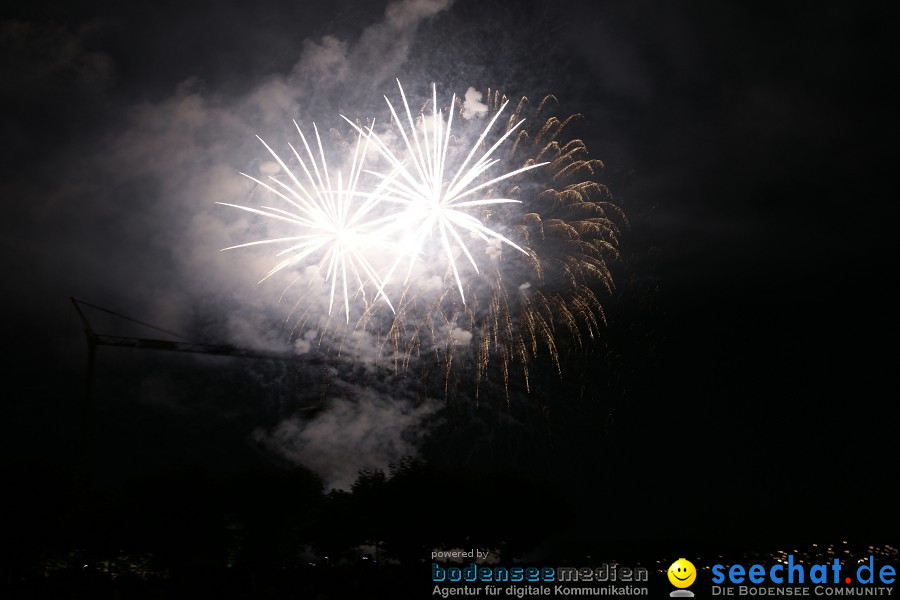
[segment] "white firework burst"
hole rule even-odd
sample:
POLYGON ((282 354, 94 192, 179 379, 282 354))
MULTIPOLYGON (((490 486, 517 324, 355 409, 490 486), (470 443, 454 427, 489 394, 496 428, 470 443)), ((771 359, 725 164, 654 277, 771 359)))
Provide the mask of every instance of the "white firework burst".
POLYGON ((490 190, 497 183, 548 163, 533 164, 492 177, 486 173, 501 160, 492 155, 525 120, 519 120, 475 160, 476 155, 505 107, 505 102, 493 116, 462 162, 457 165, 447 163, 456 95, 452 97, 446 123, 437 102, 436 84, 432 86, 432 111, 430 117, 421 114, 421 127, 417 127, 401 84, 398 79, 407 125, 403 123, 391 101, 384 96, 403 143, 402 152, 396 153, 370 126, 364 129, 344 117, 362 136, 372 141, 377 152, 385 158, 392 170, 388 174, 369 171, 381 182, 384 199, 399 205, 397 230, 407 232, 409 236, 399 244, 405 254, 397 258, 385 277, 386 281, 402 261, 407 260, 410 264, 405 278, 408 282, 414 262, 422 256, 426 240, 437 239, 453 274, 461 299, 465 304, 465 297, 454 248, 458 248, 478 273, 478 264, 461 234, 472 234, 488 244, 507 245, 525 254, 529 253, 507 237, 485 225, 473 212, 491 205, 520 203, 520 200, 480 196, 479 192, 490 190))
POLYGON ((320 165, 298 124, 294 121, 306 152, 309 165, 293 145, 289 145, 305 176, 306 186, 274 150, 261 138, 257 137, 287 175, 287 182, 271 175, 267 183, 245 173, 241 174, 267 189, 285 203, 284 208, 270 206, 250 207, 221 202, 217 203, 291 224, 299 229, 297 235, 253 241, 229 247, 224 250, 271 244, 286 245, 276 256, 284 257, 265 275, 260 282, 287 268, 318 259, 317 267, 330 284, 329 315, 333 309, 336 295, 342 294, 346 318, 349 323, 351 297, 365 297, 369 288, 374 302, 381 298, 394 310, 384 290, 384 282, 370 260, 371 254, 393 246, 390 232, 395 224, 392 216, 377 216, 375 210, 382 199, 381 190, 390 180, 384 179, 370 192, 356 191, 369 138, 360 135, 355 145, 349 176, 346 183, 340 171, 335 182, 331 180, 318 128, 313 124, 320 161, 320 165))

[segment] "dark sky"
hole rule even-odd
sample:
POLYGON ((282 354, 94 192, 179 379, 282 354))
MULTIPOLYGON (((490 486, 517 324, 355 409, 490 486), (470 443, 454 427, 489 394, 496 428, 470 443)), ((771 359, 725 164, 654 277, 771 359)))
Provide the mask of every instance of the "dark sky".
MULTIPOLYGON (((237 225, 212 203, 245 198, 250 186, 235 174, 260 159, 255 134, 278 141, 293 117, 306 124, 374 110, 397 77, 463 94, 468 86, 509 90, 510 96, 557 94, 562 112, 583 114, 577 132, 607 165, 604 177, 631 224, 623 236, 618 290, 609 300, 609 351, 587 399, 554 397, 552 384, 536 393, 556 411, 553 440, 542 440, 547 455, 534 459, 570 483, 572 502, 582 516, 595 507, 635 518, 637 536, 689 539, 725 531, 735 535, 848 535, 885 542, 898 531, 897 408, 892 398, 896 311, 891 300, 897 208, 890 180, 896 136, 896 23, 874 3, 837 3, 456 1, 412 0, 392 3, 256 1, 252 2, 50 2, 5 9, 0 23, 3 223, 1 227, 8 401, 13 406, 4 437, 12 459, 70 465, 84 348, 67 298, 75 296, 175 330, 245 345, 277 346, 285 331, 263 315, 276 299, 259 297, 252 256, 220 255, 237 225), (693 525, 672 532, 659 514, 683 505, 693 525)), ((354 474, 353 454, 385 451, 388 458, 439 443, 427 432, 400 435, 428 420, 433 412, 383 402, 390 389, 339 383, 320 432, 271 412, 225 434, 208 424, 213 410, 246 417, 246 408, 218 405, 204 365, 176 362, 185 374, 172 376, 164 360, 102 355, 100 395, 126 397, 142 408, 109 410, 96 429, 111 432, 104 443, 127 449, 134 421, 189 431, 184 436, 240 444, 264 429, 270 446, 319 448, 314 467, 340 480, 354 474), (347 448, 321 448, 332 431, 343 432, 347 448), (116 381, 117 366, 143 373, 116 381), (358 441, 377 430, 373 447, 358 441)), ((451 446, 517 464, 532 458, 504 454, 464 426, 451 446)), ((597 525, 585 527, 585 536, 603 535, 597 525)), ((261 366, 251 377, 272 377, 261 366)), ((215 461, 233 460, 222 449, 215 461)))

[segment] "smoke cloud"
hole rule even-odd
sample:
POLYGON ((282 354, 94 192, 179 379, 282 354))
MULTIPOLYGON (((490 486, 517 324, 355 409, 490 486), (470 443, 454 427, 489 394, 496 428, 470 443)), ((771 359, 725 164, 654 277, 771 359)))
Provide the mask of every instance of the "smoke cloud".
MULTIPOLYGON (((3 97, 12 97, 11 83, 22 106, 49 96, 69 99, 73 107, 57 105, 45 117, 75 132, 60 143, 48 137, 46 156, 10 156, 5 165, 27 169, 31 177, 2 178, 0 188, 8 198, 32 199, 12 206, 8 222, 27 222, 33 226, 2 229, 1 245, 31 258, 28 269, 46 272, 42 289, 15 290, 20 306, 30 305, 29 293, 58 302, 71 294, 163 326, 194 339, 229 342, 237 346, 308 353, 318 341, 302 334, 290 343, 290 318, 302 308, 280 297, 288 280, 257 282, 272 266, 272 253, 220 250, 249 240, 262 226, 261 219, 213 204, 217 201, 254 205, 260 188, 238 171, 263 179, 280 169, 254 137, 258 134, 280 150, 294 135, 292 118, 306 128, 315 119, 336 119, 339 111, 365 115, 388 83, 403 70, 420 24, 450 7, 450 0, 400 0, 389 3, 380 18, 354 35, 314 35, 296 44, 300 51, 288 69, 257 73, 250 83, 212 88, 200 77, 186 77, 166 91, 117 89, 119 68, 113 56, 96 48, 94 35, 106 26, 101 21, 76 31, 12 21, 0 22, 0 42, 11 58, 3 68, 3 97), (82 115, 66 124, 58 113, 82 109, 82 115)), ((341 394, 328 400, 328 409, 309 422, 291 417, 262 438, 278 454, 310 466, 333 486, 347 486, 360 468, 380 466, 414 453, 419 434, 412 431, 436 409, 357 385, 343 384, 332 374, 341 394)), ((367 362, 378 352, 375 342, 363 331, 354 336, 343 354, 367 362)), ((13 141, 28 134, 29 119, 21 118, 9 128, 13 141)), ((15 277, 25 266, 3 253, 8 276, 15 277)), ((166 395, 171 392, 148 380, 145 390, 166 395)), ((328 137, 328 122, 320 127, 328 137)))
POLYGON ((404 458, 416 456, 418 445, 424 436, 426 422, 440 406, 440 402, 426 402, 417 405, 411 401, 381 394, 368 387, 345 383, 339 393, 329 401, 325 411, 312 419, 291 418, 284 420, 269 431, 259 429, 253 435, 257 441, 289 461, 304 465, 324 479, 327 488, 350 489, 360 470, 379 468, 384 470, 404 458))
POLYGON ((468 119, 482 116, 488 111, 488 106, 482 102, 483 93, 478 91, 474 87, 469 87, 465 93, 464 108, 464 116, 468 119))

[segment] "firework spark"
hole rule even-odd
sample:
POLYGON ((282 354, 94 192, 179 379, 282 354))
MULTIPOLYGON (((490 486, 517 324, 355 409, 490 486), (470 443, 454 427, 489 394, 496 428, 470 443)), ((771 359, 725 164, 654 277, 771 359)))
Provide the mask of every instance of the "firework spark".
POLYGON ((404 258, 409 262, 405 283, 409 280, 415 260, 423 254, 423 247, 429 239, 437 238, 453 274, 461 299, 465 304, 465 293, 455 255, 454 247, 462 252, 477 273, 479 267, 462 235, 467 232, 489 244, 495 242, 507 245, 527 255, 527 251, 495 230, 486 226, 471 212, 487 206, 522 202, 511 198, 475 196, 479 192, 492 189, 500 182, 549 163, 535 163, 483 180, 486 173, 501 160, 491 157, 525 120, 519 120, 476 160, 472 162, 506 105, 500 107, 454 172, 447 160, 456 95, 452 96, 446 124, 438 106, 436 85, 432 85, 432 111, 429 119, 423 115, 417 128, 401 83, 397 80, 408 126, 408 132, 390 99, 384 96, 404 145, 405 154, 398 156, 370 126, 365 130, 344 117, 360 134, 373 142, 375 147, 394 170, 388 174, 371 172, 383 182, 385 197, 403 207, 398 219, 401 223, 400 230, 413 232, 400 246, 409 250, 406 256, 398 258, 388 272, 388 278, 404 258))
POLYGON ((392 228, 391 217, 374 217, 374 211, 381 200, 380 189, 390 181, 388 177, 371 192, 357 192, 357 187, 369 138, 360 137, 355 146, 348 181, 344 182, 342 173, 338 172, 337 182, 332 182, 318 129, 313 125, 321 163, 320 167, 304 134, 295 121, 309 161, 309 167, 293 145, 289 145, 307 180, 308 189, 272 148, 262 138, 258 138, 289 178, 290 185, 273 176, 268 177, 274 184, 266 183, 245 173, 241 174, 267 189, 288 204, 291 210, 267 206, 255 208, 221 202, 217 203, 294 225, 303 233, 298 235, 254 241, 229 247, 223 250, 270 244, 288 244, 277 255, 286 257, 275 265, 260 282, 285 269, 302 263, 308 258, 320 256, 317 266, 330 284, 329 315, 333 309, 336 292, 341 291, 347 322, 349 322, 351 297, 358 295, 365 297, 367 285, 374 288, 374 299, 382 298, 394 309, 384 291, 384 283, 367 255, 370 250, 392 246, 386 234, 392 228))

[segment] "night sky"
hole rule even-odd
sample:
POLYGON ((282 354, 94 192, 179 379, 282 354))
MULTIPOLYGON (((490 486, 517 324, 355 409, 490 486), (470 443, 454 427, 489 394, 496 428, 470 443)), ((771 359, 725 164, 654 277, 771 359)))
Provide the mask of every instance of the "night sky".
MULTIPOLYGON (((420 93, 433 81, 445 94, 500 88, 512 97, 556 95, 559 115, 582 114, 572 130, 606 166, 602 179, 626 214, 613 294, 602 296, 609 320, 604 339, 567 359, 562 383, 547 364, 537 365, 531 394, 514 385, 511 404, 491 385, 477 407, 464 392, 456 402, 385 377, 370 381, 333 365, 301 365, 102 348, 98 351, 91 421, 91 485, 103 490, 135 489, 177 469, 225 479, 286 468, 309 469, 325 488, 349 489, 361 468, 381 468, 409 456, 456 475, 466 490, 501 476, 534 493, 462 498, 473 507, 540 511, 541 492, 553 498, 553 529, 534 536, 547 555, 585 546, 611 553, 647 548, 651 555, 848 539, 865 545, 898 542, 900 489, 897 477, 896 312, 892 298, 897 208, 891 179, 896 138, 896 23, 874 3, 578 2, 436 0, 264 2, 43 2, 2 9, 0 83, 3 310, 5 317, 3 463, 15 509, 9 517, 26 523, 76 502, 80 407, 87 351, 71 296, 201 340, 277 351, 287 342, 276 287, 257 287, 261 255, 218 253, 235 240, 236 216, 213 202, 242 202, 253 186, 236 174, 261 160, 256 134, 284 147, 293 120, 336 126, 338 114, 379 114, 397 76, 420 93)), ((94 311, 91 318, 122 335, 155 336, 94 311)), ((65 548, 51 523, 35 529, 48 547, 65 548)), ((441 496, 423 499, 435 515, 444 510, 441 496)))

